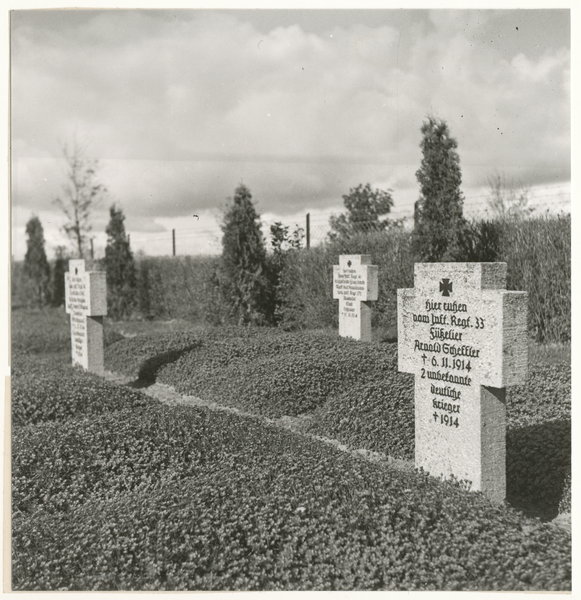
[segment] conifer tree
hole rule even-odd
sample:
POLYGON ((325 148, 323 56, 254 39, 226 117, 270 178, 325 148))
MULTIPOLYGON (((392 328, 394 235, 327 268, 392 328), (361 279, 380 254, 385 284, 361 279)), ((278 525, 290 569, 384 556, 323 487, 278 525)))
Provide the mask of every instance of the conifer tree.
POLYGON ((54 265, 52 273, 51 290, 51 301, 52 305, 58 307, 64 305, 65 301, 65 273, 68 269, 68 254, 64 246, 58 246, 55 250, 55 254, 54 265))
POLYGON ((447 123, 440 119, 430 116, 422 125, 421 131, 423 138, 420 145, 423 155, 420 169, 415 173, 420 186, 420 197, 415 205, 414 218, 414 228, 412 240, 416 260, 423 262, 442 262, 458 260, 461 256, 466 223, 463 217, 463 197, 460 187, 462 181, 459 156, 456 150, 458 142, 450 135, 447 123))
POLYGON ((232 313, 239 324, 262 323, 270 320, 269 289, 266 265, 266 250, 260 226, 260 218, 252 202, 251 193, 245 185, 241 184, 236 188, 232 205, 225 211, 221 228, 223 232, 220 281, 225 300, 231 307, 232 313))
POLYGON ((24 272, 34 286, 35 292, 35 302, 38 306, 42 306, 48 302, 50 275, 50 269, 45 250, 45 244, 43 228, 39 218, 34 215, 29 219, 26 226, 27 242, 27 250, 24 263, 24 272))
POLYGON ((136 302, 136 271, 133 257, 127 237, 124 224, 125 217, 122 210, 113 205, 110 208, 110 220, 106 230, 108 237, 105 253, 105 265, 107 276, 108 315, 115 317, 129 316, 136 302))

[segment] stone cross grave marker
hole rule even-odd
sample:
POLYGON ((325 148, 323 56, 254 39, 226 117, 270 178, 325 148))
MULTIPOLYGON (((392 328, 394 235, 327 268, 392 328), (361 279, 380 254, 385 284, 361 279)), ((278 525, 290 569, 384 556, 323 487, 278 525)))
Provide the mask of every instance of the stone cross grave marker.
POLYGON ((348 337, 363 341, 371 341, 371 307, 370 302, 378 299, 378 267, 371 264, 371 255, 340 255, 339 264, 333 267, 333 299, 339 299, 339 336, 348 337))
POLYGON ((103 317, 107 312, 106 273, 94 271, 85 272, 85 260, 69 260, 69 272, 65 273, 65 298, 66 312, 70 314, 71 324, 71 343, 72 363, 80 364, 84 369, 97 373, 102 374, 104 370, 103 353, 103 317))
POLYGON ((528 366, 527 321, 528 292, 506 291, 506 263, 424 263, 414 265, 414 289, 398 289, 398 370, 415 374, 415 464, 435 476, 454 477, 471 481, 471 490, 484 492, 495 501, 504 501, 506 493, 506 454, 505 443, 506 427, 505 386, 524 383, 528 366))

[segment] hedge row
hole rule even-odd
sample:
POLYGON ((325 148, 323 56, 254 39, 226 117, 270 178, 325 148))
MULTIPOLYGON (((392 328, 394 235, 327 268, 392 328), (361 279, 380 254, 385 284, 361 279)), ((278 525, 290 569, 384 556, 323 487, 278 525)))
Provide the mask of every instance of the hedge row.
MULTIPOLYGON (((531 338, 540 343, 571 341, 571 219, 568 215, 548 218, 543 217, 522 221, 494 221, 478 224, 482 242, 472 250, 471 261, 494 261, 507 263, 507 289, 529 291, 528 328, 531 338)), ((411 234, 405 230, 386 233, 362 234, 315 251, 289 254, 282 278, 283 325, 307 328, 337 327, 337 306, 332 297, 332 265, 337 264, 339 254, 369 254, 379 270, 379 300, 372 304, 372 325, 390 338, 396 336, 397 318, 397 288, 413 287, 414 258, 411 247, 411 234)))
MULTIPOLYGON (((379 300, 373 304, 372 322, 374 327, 389 339, 395 339, 397 316, 396 289, 413 286, 414 259, 411 248, 411 232, 402 230, 355 235, 351 238, 308 250, 287 253, 275 300, 280 324, 285 328, 306 328, 337 327, 337 304, 332 295, 332 266, 337 264, 339 254, 371 254, 373 263, 379 266, 379 300)), ((507 289, 529 291, 528 329, 532 338, 539 342, 565 342, 571 340, 571 215, 561 215, 556 217, 538 217, 520 221, 505 220, 472 224, 481 233, 467 260, 504 261, 508 264, 507 289)), ((150 258, 142 256, 137 260, 138 274, 137 306, 141 316, 153 318, 180 318, 210 324, 224 324, 232 321, 231 308, 224 302, 217 273, 220 257, 187 256, 150 258)), ((13 303, 25 303, 30 296, 30 284, 22 272, 22 263, 13 263, 12 295, 13 303)))
MULTIPOLYGON (((471 494, 453 482, 444 484, 419 472, 403 472, 357 458, 318 441, 264 424, 261 420, 194 407, 169 407, 154 403, 134 404, 132 391, 125 409, 105 405, 88 416, 80 405, 76 414, 13 428, 13 509, 12 584, 18 590, 571 590, 571 534, 522 515, 507 507, 493 505, 480 494, 471 494)), ((41 385, 28 392, 40 406, 46 399, 41 385)), ((94 387, 92 401, 96 407, 106 397, 94 387)), ((41 382, 49 374, 42 368, 37 376, 41 382)), ((119 400, 127 392, 120 387, 119 400)))
MULTIPOLYGON (((373 264, 379 266, 379 300, 373 304, 372 324, 386 339, 395 339, 397 318, 396 289, 413 286, 414 259, 412 254, 410 231, 395 230, 387 232, 360 234, 327 246, 287 253, 277 297, 278 314, 282 328, 306 328, 337 327, 337 304, 332 295, 332 269, 341 254, 371 254, 373 264)), ((481 242, 473 250, 471 260, 493 260, 507 262, 507 289, 529 291, 529 334, 538 342, 563 342, 571 340, 571 216, 538 217, 524 221, 496 221, 480 224, 481 242)), ((229 310, 220 295, 216 273, 219 257, 183 257, 151 258, 141 257, 140 262, 140 298, 142 313, 161 318, 185 318, 213 324, 229 323, 229 310)))

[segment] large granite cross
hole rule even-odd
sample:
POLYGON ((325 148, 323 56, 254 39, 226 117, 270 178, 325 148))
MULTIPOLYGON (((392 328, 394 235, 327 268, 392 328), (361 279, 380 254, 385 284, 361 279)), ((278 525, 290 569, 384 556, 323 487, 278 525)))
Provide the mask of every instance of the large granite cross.
POLYGON ((506 426, 505 387, 524 382, 528 366, 527 317, 528 293, 506 291, 506 263, 423 263, 414 265, 414 289, 398 289, 398 370, 415 374, 415 464, 435 476, 454 477, 470 481, 472 490, 484 492, 497 501, 504 501, 506 493, 506 455, 505 446, 506 426))

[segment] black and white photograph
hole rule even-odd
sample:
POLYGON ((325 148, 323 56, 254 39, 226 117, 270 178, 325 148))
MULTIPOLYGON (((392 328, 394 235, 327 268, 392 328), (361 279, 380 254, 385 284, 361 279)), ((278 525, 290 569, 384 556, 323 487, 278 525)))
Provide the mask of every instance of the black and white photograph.
POLYGON ((571 308, 572 8, 437 8, 314 6, 310 8, 9 7, 8 14, 8 290, 4 486, 4 592, 341 592, 347 598, 361 592, 572 592, 571 308))

